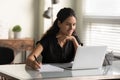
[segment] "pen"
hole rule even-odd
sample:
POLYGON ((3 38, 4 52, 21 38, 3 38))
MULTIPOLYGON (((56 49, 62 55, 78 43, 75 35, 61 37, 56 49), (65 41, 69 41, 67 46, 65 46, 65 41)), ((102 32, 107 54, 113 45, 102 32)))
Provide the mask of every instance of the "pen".
POLYGON ((35 61, 39 63, 39 62, 35 55, 34 54, 35 61))

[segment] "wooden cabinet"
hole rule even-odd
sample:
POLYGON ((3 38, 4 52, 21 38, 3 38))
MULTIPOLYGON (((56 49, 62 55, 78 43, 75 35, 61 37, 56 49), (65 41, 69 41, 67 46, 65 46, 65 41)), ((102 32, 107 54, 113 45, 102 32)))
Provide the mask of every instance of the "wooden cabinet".
MULTIPOLYGON (((25 58, 26 57, 26 51, 32 51, 34 47, 34 39, 30 38, 26 38, 24 39, 0 39, 0 46, 8 47, 14 50, 14 53, 19 52, 21 52, 25 55, 24 59, 23 58, 23 62, 25 58), (25 53, 25 54, 24 54, 24 53, 25 53)), ((16 54, 15 53, 15 55, 16 55, 16 54)))

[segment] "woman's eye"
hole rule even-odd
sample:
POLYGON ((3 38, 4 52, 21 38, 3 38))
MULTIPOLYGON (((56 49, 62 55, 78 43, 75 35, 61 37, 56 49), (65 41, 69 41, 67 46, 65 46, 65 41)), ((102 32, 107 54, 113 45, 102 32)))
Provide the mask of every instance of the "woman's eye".
POLYGON ((73 24, 73 26, 76 26, 76 24, 73 24))

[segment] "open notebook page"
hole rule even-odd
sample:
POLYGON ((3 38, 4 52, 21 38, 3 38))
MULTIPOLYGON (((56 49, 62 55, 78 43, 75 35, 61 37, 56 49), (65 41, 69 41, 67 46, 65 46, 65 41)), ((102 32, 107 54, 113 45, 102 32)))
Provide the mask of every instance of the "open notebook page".
POLYGON ((61 68, 53 65, 47 64, 43 64, 41 68, 42 69, 37 69, 41 72, 60 72, 65 70, 61 68))

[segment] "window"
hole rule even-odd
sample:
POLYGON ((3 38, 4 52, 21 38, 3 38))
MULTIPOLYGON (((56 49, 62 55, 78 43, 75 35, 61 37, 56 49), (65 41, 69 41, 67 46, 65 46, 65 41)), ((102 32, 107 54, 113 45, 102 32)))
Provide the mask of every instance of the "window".
POLYGON ((85 0, 84 3, 84 22, 85 30, 84 37, 85 35, 84 40, 84 44, 87 45, 107 45, 108 47, 108 51, 113 51, 115 53, 120 53, 120 36, 119 38, 120 34, 120 7, 119 9, 120 5, 117 3, 120 3, 120 0, 85 0))
POLYGON ((85 3, 83 3, 84 5, 83 8, 84 6, 85 15, 96 15, 99 16, 97 15, 102 16, 120 16, 120 7, 119 3, 120 5, 120 0, 86 0, 82 1, 85 3))

